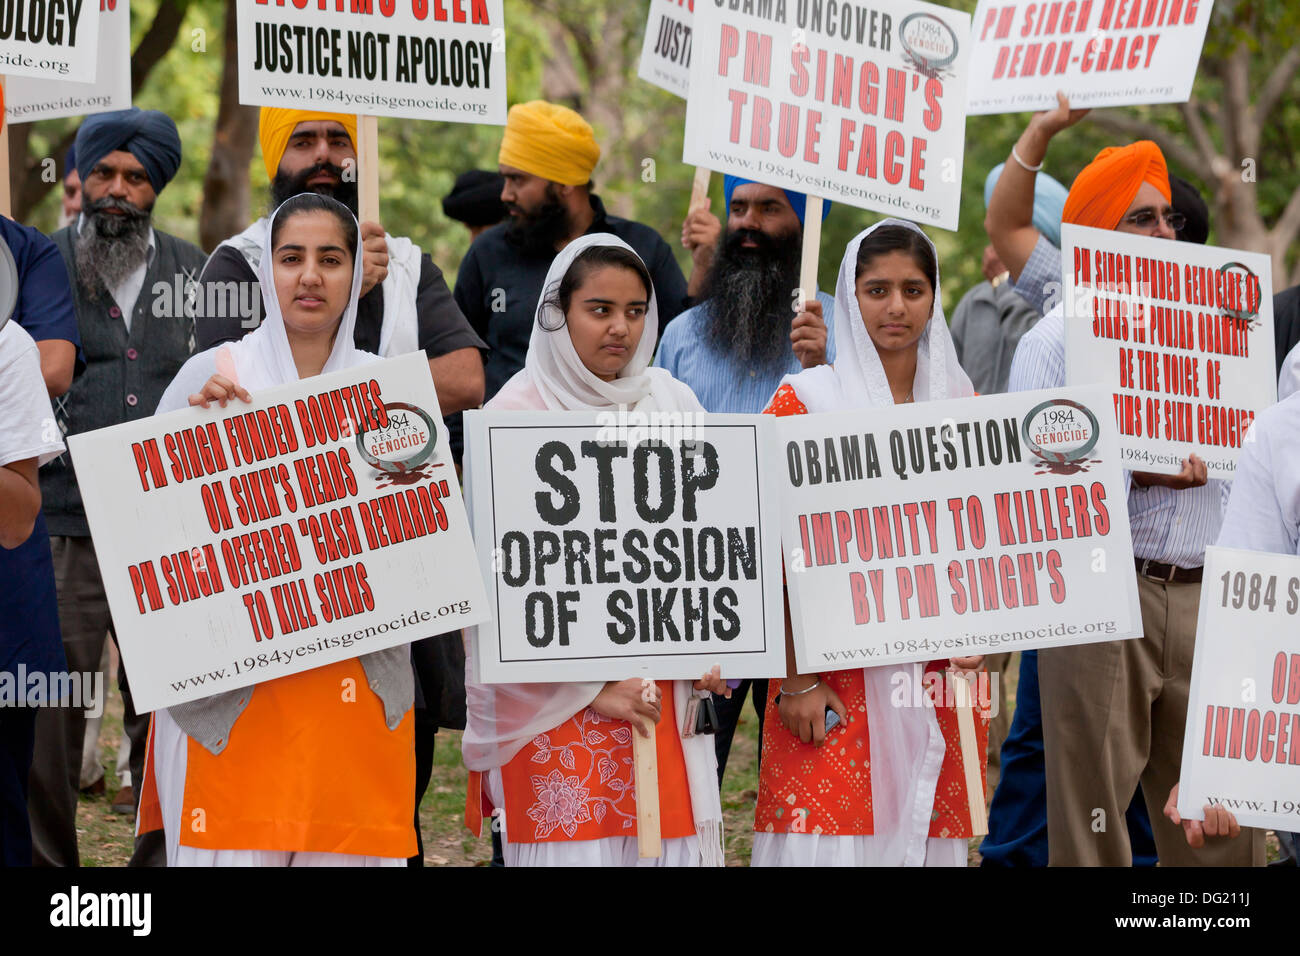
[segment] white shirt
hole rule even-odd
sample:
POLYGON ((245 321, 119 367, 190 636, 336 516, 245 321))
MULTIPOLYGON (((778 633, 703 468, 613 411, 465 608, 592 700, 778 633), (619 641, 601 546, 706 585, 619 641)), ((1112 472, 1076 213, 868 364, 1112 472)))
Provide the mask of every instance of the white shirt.
POLYGON ((1261 412, 1253 423, 1239 457, 1222 530, 1216 543, 1224 547, 1291 555, 1300 553, 1300 471, 1295 458, 1300 450, 1300 396, 1293 396, 1261 412))
MULTIPOLYGON (((122 318, 129 334, 133 312, 143 285, 147 269, 152 262, 156 252, 154 230, 150 226, 147 253, 144 262, 124 278, 120 284, 109 291, 122 313, 122 318)), ((84 215, 78 215, 77 230, 79 235, 85 219, 84 215)))
POLYGON ((14 321, 7 321, 0 330, 0 467, 35 457, 41 466, 55 457, 65 449, 54 417, 40 366, 39 352, 34 341, 26 331, 14 321))

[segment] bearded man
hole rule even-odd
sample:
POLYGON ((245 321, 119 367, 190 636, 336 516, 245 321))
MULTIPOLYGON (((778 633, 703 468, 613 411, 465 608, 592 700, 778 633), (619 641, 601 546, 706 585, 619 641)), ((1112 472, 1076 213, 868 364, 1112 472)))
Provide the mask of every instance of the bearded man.
MULTIPOLYGON (((76 221, 52 236, 66 264, 86 367, 65 395, 56 400, 55 416, 65 436, 152 416, 167 385, 194 350, 193 322, 175 292, 193 281, 206 257, 196 245, 154 229, 151 215, 159 194, 176 173, 181 162, 181 142, 174 122, 164 113, 133 108, 90 116, 78 132, 75 147, 78 168, 82 173, 83 206, 76 221)), ((44 513, 49 529, 64 650, 71 673, 91 674, 99 668, 105 635, 114 630, 78 486, 78 477, 66 452, 40 470, 44 513)), ((78 865, 76 811, 85 727, 84 711, 73 707, 42 708, 38 716, 29 801, 36 865, 78 865)), ((132 782, 141 780, 149 717, 135 714, 124 670, 119 670, 126 732, 131 741, 132 782)))
MULTIPOLYGON (((796 314, 795 290, 798 286, 806 196, 728 175, 723 182, 728 224, 724 235, 720 221, 704 207, 691 211, 683 227, 683 242, 690 250, 703 289, 702 302, 678 316, 663 334, 655 363, 691 387, 707 411, 722 413, 760 413, 770 400, 783 376, 833 360, 833 297, 820 291, 796 314)), ((718 718, 715 740, 720 782, 743 703, 751 689, 761 731, 767 696, 767 681, 744 681, 729 699, 713 695, 718 718)), ((823 203, 823 217, 830 205, 823 203)))

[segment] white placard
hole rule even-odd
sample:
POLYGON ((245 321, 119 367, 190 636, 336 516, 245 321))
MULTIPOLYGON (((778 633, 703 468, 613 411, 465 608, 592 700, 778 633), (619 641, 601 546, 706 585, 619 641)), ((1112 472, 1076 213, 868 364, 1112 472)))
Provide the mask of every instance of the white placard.
POLYGON ((250 405, 234 400, 225 409, 196 407, 68 437, 112 616, 138 711, 146 712, 455 630, 486 619, 485 593, 427 362, 421 352, 261 391, 250 405))
POLYGON ((99 22, 101 10, 111 10, 116 3, 126 4, 129 0, 0 0, 0 75, 29 77, 85 83, 94 82, 96 75, 99 22))
POLYGON ((1102 383, 1112 392, 1124 468, 1175 475, 1192 451, 1205 460, 1209 477, 1231 479, 1246 431, 1257 414, 1277 401, 1270 256, 1262 254, 1063 224, 1061 229, 1068 385, 1102 383))
POLYGON ((501 125, 506 120, 506 54, 503 0, 350 0, 345 4, 310 4, 303 6, 281 0, 237 0, 240 100, 244 105, 273 106, 402 118, 501 125))
POLYGON ((968 110, 972 115, 1050 109, 1057 106, 1056 91, 1065 91, 1073 108, 1186 102, 1190 96, 1213 5, 1212 0, 1072 0, 1047 4, 1038 0, 980 0, 973 21, 968 110))
POLYGON ((699 4, 694 16, 690 89, 699 93, 688 96, 684 152, 685 163, 952 230, 958 226, 964 148, 966 85, 970 19, 967 14, 916 0, 903 0, 880 8, 821 2, 753 3, 730 0, 699 4))
POLYGON ((131 52, 130 12, 127 0, 106 0, 99 22, 99 35, 96 73, 91 83, 43 80, 15 76, 6 85, 5 108, 7 123, 21 123, 54 118, 85 115, 129 108, 131 104, 130 62, 131 52))
POLYGON ((638 69, 638 77, 682 98, 687 98, 690 80, 690 58, 693 34, 692 27, 694 0, 651 0, 638 69))
POLYGON ((1201 820, 1205 805, 1222 805, 1235 815, 1240 825, 1285 831, 1300 830, 1300 557, 1209 547, 1206 551, 1179 788, 1178 811, 1183 818, 1201 820))
POLYGON ((650 426, 634 412, 620 420, 614 413, 466 412, 466 482, 471 498, 476 541, 493 611, 493 623, 479 628, 475 644, 479 678, 492 682, 699 678, 717 663, 724 678, 763 677, 785 673, 784 631, 777 501, 770 417, 661 413, 650 426))
POLYGON ((783 458, 782 531, 797 662, 801 674, 1140 637, 1141 625, 1124 483, 1107 393, 1095 387, 1018 393, 778 419, 783 458))

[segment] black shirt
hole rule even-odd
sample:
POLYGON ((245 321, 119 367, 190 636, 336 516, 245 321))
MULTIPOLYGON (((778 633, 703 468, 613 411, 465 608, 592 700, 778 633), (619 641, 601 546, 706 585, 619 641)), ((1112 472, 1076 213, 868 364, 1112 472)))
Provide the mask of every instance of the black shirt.
POLYGON ((1286 356, 1300 340, 1300 286, 1293 286, 1274 295, 1273 302, 1277 372, 1279 376, 1286 356))
MULTIPOLYGON (((500 224, 484 232, 474 241, 460 266, 454 298, 476 332, 487 342, 491 350, 485 364, 485 399, 491 399, 524 364, 538 300, 554 255, 530 256, 506 238, 507 224, 500 224)), ((658 305, 661 334, 668 321, 688 307, 687 283, 667 243, 651 227, 607 214, 598 196, 590 195, 594 218, 586 233, 608 232, 624 240, 642 258, 651 276, 658 305)))

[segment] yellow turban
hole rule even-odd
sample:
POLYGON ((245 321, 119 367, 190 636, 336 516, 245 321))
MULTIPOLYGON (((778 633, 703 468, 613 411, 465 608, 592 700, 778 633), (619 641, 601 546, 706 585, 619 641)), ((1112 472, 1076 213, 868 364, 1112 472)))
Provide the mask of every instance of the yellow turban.
POLYGON ((539 100, 513 106, 509 111, 498 159, 500 164, 511 166, 542 178, 565 185, 585 185, 589 180, 601 153, 592 128, 579 114, 568 108, 539 100))
POLYGON ((357 115, 310 111, 295 109, 263 107, 260 111, 259 126, 259 137, 265 165, 269 179, 274 179, 293 130, 302 122, 321 121, 335 121, 344 126, 352 140, 354 148, 357 140, 357 115))

